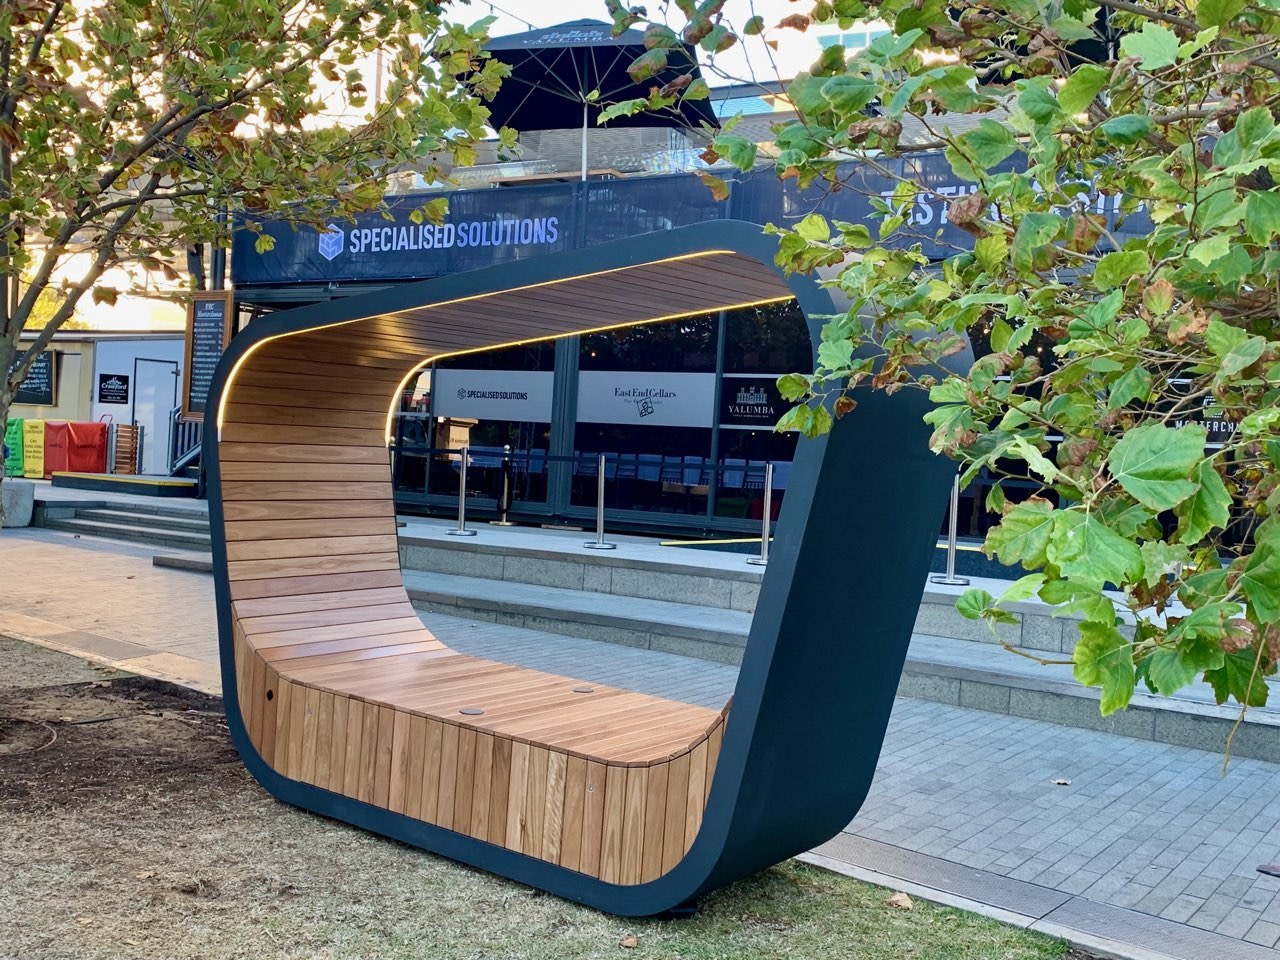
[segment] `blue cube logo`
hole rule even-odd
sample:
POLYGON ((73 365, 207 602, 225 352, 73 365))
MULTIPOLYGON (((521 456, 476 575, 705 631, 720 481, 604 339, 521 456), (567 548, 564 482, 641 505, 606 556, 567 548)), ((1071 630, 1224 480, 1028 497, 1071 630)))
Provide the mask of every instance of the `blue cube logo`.
POLYGON ((345 244, 345 233, 335 225, 329 224, 324 232, 319 233, 318 251, 325 259, 331 261, 343 252, 345 244))

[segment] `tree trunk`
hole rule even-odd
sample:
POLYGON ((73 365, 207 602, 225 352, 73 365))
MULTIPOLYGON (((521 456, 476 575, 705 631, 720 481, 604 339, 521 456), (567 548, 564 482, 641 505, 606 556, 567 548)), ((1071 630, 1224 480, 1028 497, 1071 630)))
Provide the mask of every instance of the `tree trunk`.
MULTIPOLYGON (((8 373, 16 356, 16 342, 7 336, 0 335, 0 438, 6 433, 7 421, 15 390, 10 381, 8 373)), ((0 459, 0 485, 2 485, 6 474, 4 462, 0 459)), ((2 528, 5 519, 3 502, 0 498, 0 528, 2 528)))

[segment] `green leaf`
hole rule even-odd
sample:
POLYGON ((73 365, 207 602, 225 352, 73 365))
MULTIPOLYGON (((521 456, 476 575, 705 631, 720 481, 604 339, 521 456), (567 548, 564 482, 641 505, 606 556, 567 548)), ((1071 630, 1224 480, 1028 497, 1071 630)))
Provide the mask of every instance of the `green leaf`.
POLYGON ((1090 621, 1080 623, 1080 638, 1073 653, 1074 675, 1080 683, 1101 688, 1100 712, 1105 716, 1127 706, 1131 700, 1136 686, 1136 675, 1132 647, 1115 627, 1090 621))
POLYGON ((1116 316, 1124 298, 1123 291, 1116 289, 1102 299, 1089 305, 1082 315, 1072 318, 1068 324, 1069 335, 1074 339, 1086 339, 1101 331, 1107 330, 1116 316))
POLYGON ((746 172, 752 168, 756 159, 758 148, 756 143, 743 137, 732 135, 721 135, 714 138, 712 145, 715 152, 740 171, 746 172))
POLYGON ((1069 114, 1078 114, 1084 112, 1104 86, 1110 75, 1110 71, 1095 64, 1084 64, 1076 69, 1058 93, 1058 102, 1062 110, 1069 114))
POLYGON ((964 144, 966 150, 984 169, 988 170, 1009 157, 1017 150, 1017 144, 1010 130, 1003 125, 986 118, 980 120, 977 126, 959 137, 959 141, 964 144))
POLYGON ((860 111, 879 96, 880 88, 878 84, 865 78, 842 73, 826 81, 821 88, 822 95, 836 112, 848 114, 860 111))
POLYGON ((1001 595, 998 602, 1002 605, 1015 602, 1029 600, 1037 595, 1046 580, 1043 573, 1034 573, 1022 577, 1010 584, 1001 595))
POLYGON ((1204 672, 1204 677, 1213 687, 1213 698, 1224 704, 1228 698, 1235 698, 1236 703, 1246 704, 1250 707, 1267 707, 1267 681, 1258 667, 1257 656, 1248 648, 1227 654, 1221 667, 1204 672))
POLYGON ((1215 318, 1210 320, 1205 331, 1205 338, 1206 344, 1215 357, 1221 359, 1225 357, 1234 349, 1245 342, 1249 335, 1241 329, 1215 318))
POLYGON ((1175 573, 1180 565, 1185 566, 1190 560, 1190 552, 1188 546, 1180 543, 1171 544, 1161 540, 1146 541, 1140 547, 1144 566, 1144 582, 1150 587, 1156 586, 1166 575, 1175 573))
POLYGON ((1098 290, 1107 291, 1122 285, 1133 276, 1144 275, 1150 270, 1151 264, 1147 253, 1143 250, 1111 252, 1103 256, 1096 266, 1093 278, 1093 284, 1098 290))
POLYGON ((967 381, 958 377, 948 377, 947 379, 929 389, 929 398, 933 403, 942 404, 968 403, 968 388, 967 381))
POLYGON ((1233 698, 1239 703, 1255 707, 1265 707, 1268 697, 1268 686, 1258 666, 1256 655, 1249 649, 1226 654, 1223 665, 1218 669, 1206 671, 1205 677, 1213 687, 1218 704, 1225 703, 1228 698, 1233 698))
POLYGON ((1114 410, 1122 408, 1135 400, 1145 403, 1150 395, 1153 380, 1150 373, 1145 367, 1137 366, 1128 370, 1112 384, 1108 401, 1108 409, 1114 410))
POLYGON ((1010 445, 1010 452, 1018 455, 1027 463, 1031 471, 1048 483, 1055 481, 1059 476, 1059 472, 1055 465, 1043 455, 1039 449, 1024 437, 1016 436, 1010 445))
POLYGON ((989 274, 993 274, 999 271, 1008 255, 1008 241, 1004 233, 995 233, 978 239, 975 244, 974 255, 982 269, 989 274))
POLYGON ((1141 67, 1149 71, 1160 69, 1174 64, 1177 59, 1179 41, 1177 35, 1171 30, 1148 19, 1140 32, 1129 32, 1122 37, 1120 46, 1123 56, 1139 58, 1141 67))
POLYGON ((1017 102, 1018 108, 1036 125, 1048 124, 1062 115, 1059 101, 1049 92, 1047 78, 1039 78, 1028 81, 1020 81, 1017 85, 1020 90, 1017 102))
POLYGON ((853 341, 848 339, 840 339, 838 340, 824 340, 819 345, 817 356, 819 366, 829 370, 842 370, 848 367, 852 359, 853 341))
POLYGON ((802 374, 792 373, 780 377, 776 383, 780 394, 785 400, 793 402, 798 401, 808 395, 810 387, 809 379, 802 374))
POLYGON ((1243 11, 1245 4, 1244 0, 1201 0, 1195 8, 1196 21, 1207 27, 1215 26, 1220 27, 1225 26, 1233 20, 1243 11))
POLYGON ((1280 620, 1280 552, 1273 538, 1256 547, 1240 577, 1239 584, 1250 602, 1260 622, 1271 623, 1280 620))
POLYGON ((773 430, 780 433, 793 431, 806 432, 812 420, 812 410, 807 404, 800 404, 789 409, 779 420, 773 430))
POLYGON ((626 100, 611 104, 601 111, 597 118, 597 125, 604 125, 615 118, 633 116, 646 110, 648 103, 646 97, 626 100))
POLYGON ((817 213, 810 213, 795 225, 795 232, 805 239, 812 242, 827 242, 831 236, 831 228, 824 216, 817 213))
POLYGON ((1231 376, 1239 373, 1260 359, 1267 345, 1266 341, 1262 336, 1248 337, 1248 339, 1231 350, 1222 360, 1221 371, 1224 375, 1231 376))
POLYGON ((1093 514, 1077 510, 1063 510, 1056 513, 1054 526, 1047 551, 1048 560, 1060 569, 1063 575, 1086 584, 1098 586, 1108 582, 1117 585, 1125 583, 1131 575, 1142 569, 1142 557, 1137 544, 1119 535, 1093 514))
POLYGON ((1186 60, 1203 49, 1215 40, 1220 32, 1218 26, 1212 26, 1198 32, 1192 39, 1180 43, 1178 50, 1178 60, 1186 60))
POLYGON ((1148 659, 1147 678, 1148 684, 1154 692, 1167 696, 1186 686, 1195 680, 1199 672, 1195 665, 1187 661, 1175 650, 1159 648, 1148 659))
POLYGON ((1110 472, 1124 490, 1141 503, 1155 510, 1171 509, 1197 492, 1197 484, 1189 478, 1203 458, 1207 434, 1202 426, 1192 425, 1177 429, 1158 424, 1146 424, 1127 432, 1116 444, 1107 459, 1110 472))
POLYGON ((1012 258, 1015 268, 1021 271, 1030 271, 1033 265, 1035 250, 1052 241, 1061 231, 1064 225, 1062 218, 1054 214, 1032 212, 1024 215, 1020 221, 1014 237, 1012 248, 1012 258))
POLYGON ((1245 228, 1250 238, 1259 245, 1267 245, 1273 236, 1280 234, 1280 193, 1273 189, 1269 191, 1253 190, 1249 192, 1245 206, 1245 228))
POLYGON ((984 552, 989 556, 996 556, 1001 563, 1007 566, 1020 564, 1028 568, 1042 568, 1047 561, 1046 552, 1054 527, 1054 507, 1047 501, 1037 497, 1016 505, 996 526, 989 530, 984 543, 984 552))
POLYGON ((1219 233, 1207 239, 1202 240, 1194 244, 1188 251, 1188 257, 1206 267, 1227 254, 1230 246, 1230 236, 1225 233, 1219 233))
POLYGON ((1100 125, 1098 129, 1108 141, 1122 145, 1132 145, 1151 133, 1155 127, 1149 116, 1138 114, 1126 114, 1111 118, 1100 125))
POLYGON ((994 597, 985 590, 970 588, 963 592, 956 602, 956 611, 969 620, 979 620, 985 611, 994 604, 994 597))

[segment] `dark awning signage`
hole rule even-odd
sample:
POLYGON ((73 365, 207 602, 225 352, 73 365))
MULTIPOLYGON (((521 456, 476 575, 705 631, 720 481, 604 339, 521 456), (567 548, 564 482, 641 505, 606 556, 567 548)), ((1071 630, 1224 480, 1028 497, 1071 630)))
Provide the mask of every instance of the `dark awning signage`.
MULTIPOLYGON (((237 286, 303 283, 427 279, 710 220, 730 219, 787 225, 816 210, 831 219, 866 224, 874 237, 883 218, 872 202, 891 199, 899 180, 852 161, 841 173, 844 184, 836 193, 816 187, 800 191, 793 180, 781 181, 769 170, 734 179, 727 201, 716 202, 698 178, 685 174, 450 192, 448 216, 443 224, 413 223, 411 213, 439 193, 409 194, 388 198, 388 213, 364 213, 352 222, 334 220, 325 232, 269 221, 262 228, 276 240, 274 250, 258 255, 253 231, 238 229, 233 240, 232 279, 237 286)), ((891 162, 895 174, 923 186, 908 215, 909 231, 902 241, 920 243, 925 254, 939 260, 973 244, 973 237, 946 221, 947 200, 973 192, 977 186, 958 178, 940 153, 891 162)), ((1079 206, 1117 220, 1117 197, 1080 196, 1079 206)), ((1120 234, 1144 233, 1150 226, 1145 216, 1131 215, 1120 234)))

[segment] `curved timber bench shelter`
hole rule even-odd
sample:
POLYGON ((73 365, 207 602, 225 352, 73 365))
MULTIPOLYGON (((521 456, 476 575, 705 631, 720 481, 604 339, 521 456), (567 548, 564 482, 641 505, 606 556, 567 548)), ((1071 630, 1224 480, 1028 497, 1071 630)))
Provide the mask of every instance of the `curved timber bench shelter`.
POLYGON ((867 395, 827 438, 800 443, 731 708, 716 711, 459 654, 428 633, 407 600, 399 564, 386 437, 403 385, 432 359, 528 341, 796 298, 815 336, 833 301, 810 277, 784 278, 771 264, 776 245, 755 224, 716 221, 276 314, 256 321, 235 337, 215 376, 208 409, 217 411, 216 443, 206 442, 224 692, 232 736, 251 773, 280 799, 618 914, 656 914, 825 841, 849 823, 871 783, 953 468, 927 451, 923 395, 867 395))

